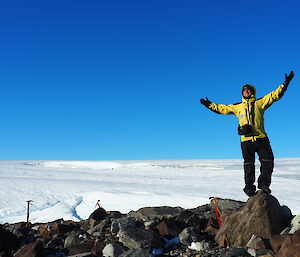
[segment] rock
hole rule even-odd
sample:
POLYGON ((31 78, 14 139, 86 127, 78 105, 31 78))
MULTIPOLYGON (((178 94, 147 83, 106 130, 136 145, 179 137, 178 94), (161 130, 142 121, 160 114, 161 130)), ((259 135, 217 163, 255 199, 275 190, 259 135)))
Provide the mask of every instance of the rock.
POLYGON ((65 238, 64 243, 64 248, 67 248, 74 245, 80 244, 81 240, 80 241, 78 233, 72 233, 72 232, 65 238))
POLYGON ((20 223, 10 224, 6 224, 5 223, 4 228, 9 231, 15 235, 19 238, 23 238, 30 230, 30 227, 26 227, 26 222, 18 222, 20 223))
POLYGON ((72 255, 68 255, 68 257, 92 257, 92 252, 85 252, 81 253, 72 255))
POLYGON ((106 212, 108 213, 108 217, 106 218, 109 220, 110 224, 113 220, 121 218, 126 216, 126 215, 121 213, 118 211, 108 211, 110 212, 106 212))
POLYGON ((185 245, 191 245, 192 242, 197 242, 202 240, 205 238, 201 238, 199 234, 196 231, 194 227, 189 227, 185 229, 179 234, 180 242, 185 245))
POLYGON ((87 233, 93 236, 100 236, 104 229, 108 226, 108 222, 105 220, 102 221, 97 225, 88 230, 87 233))
POLYGON ((225 254, 227 255, 223 255, 223 254, 220 256, 229 257, 245 257, 249 256, 249 255, 246 250, 247 249, 242 248, 234 247, 228 249, 228 253, 225 254))
POLYGON ((45 248, 56 249, 60 248, 61 246, 62 248, 63 243, 63 239, 61 238, 52 238, 45 246, 45 248))
POLYGON ((101 256, 102 254, 102 252, 104 248, 106 245, 106 243, 101 240, 96 240, 94 243, 94 245, 92 249, 92 254, 96 256, 101 256))
POLYGON ((250 248, 257 250, 262 249, 266 249, 266 247, 263 239, 260 237, 254 235, 253 234, 251 238, 246 245, 249 249, 250 248))
POLYGON ((126 252, 121 254, 119 257, 151 257, 150 253, 148 253, 150 252, 144 249, 131 249, 127 251, 126 252))
POLYGON ((289 257, 291 256, 296 257, 300 257, 300 229, 293 234, 291 235, 287 235, 287 236, 282 245, 279 251, 277 252, 276 257, 289 257))
POLYGON ((43 257, 44 255, 43 251, 43 247, 41 241, 36 241, 36 242, 28 244, 25 245, 18 250, 14 255, 14 257, 43 257))
POLYGON ((181 229, 182 230, 187 227, 194 227, 198 229, 199 230, 204 230, 207 225, 208 221, 207 215, 203 214, 196 214, 190 210, 185 210, 181 212, 175 219, 176 222, 181 229))
POLYGON ((204 240, 200 242, 192 242, 190 246, 189 247, 190 249, 198 251, 208 251, 210 248, 210 246, 208 242, 205 242, 204 240))
MULTIPOLYGON (((245 202, 238 201, 229 199, 215 198, 217 199, 216 201, 218 208, 221 212, 224 210, 237 210, 245 205, 245 202)), ((214 204, 213 199, 211 199, 210 206, 212 210, 215 210, 215 208, 214 204)))
POLYGON ((208 220, 206 228, 205 227, 204 231, 211 235, 213 235, 217 234, 219 227, 217 219, 212 217, 213 218, 211 218, 208 220))
POLYGON ((88 224, 90 228, 93 227, 98 224, 103 220, 109 215, 106 211, 106 210, 100 207, 101 208, 96 209, 89 217, 87 221, 88 224))
POLYGON ((165 220, 161 222, 155 227, 158 231, 160 235, 165 236, 177 237, 181 231, 178 227, 174 221, 167 219, 165 219, 165 220))
POLYGON ((77 255, 79 256, 81 254, 88 253, 92 254, 92 249, 94 245, 94 240, 91 239, 83 241, 78 244, 67 247, 67 249, 69 252, 68 256, 71 255, 77 255))
POLYGON ((138 227, 136 228, 130 228, 122 229, 118 232, 117 236, 119 240, 119 242, 123 243, 123 245, 129 248, 160 248, 164 245, 164 241, 158 234, 153 231, 149 230, 145 230, 144 228, 138 227))
POLYGON ((277 199, 273 196, 259 191, 257 194, 250 198, 246 204, 233 214, 227 217, 222 223, 222 225, 215 237, 216 242, 222 245, 237 246, 245 246, 252 236, 255 235, 265 239, 270 239, 271 235, 280 233, 288 224, 289 220, 287 220, 277 199))
POLYGON ((67 232, 72 230, 74 228, 72 227, 67 225, 61 224, 61 220, 57 220, 59 221, 50 222, 45 224, 41 224, 38 229, 38 232, 41 237, 52 237, 57 234, 64 234, 67 232))
POLYGON ((271 253, 266 253, 268 254, 258 255, 255 256, 259 257, 274 257, 275 255, 271 253))
POLYGON ((289 234, 293 234, 294 233, 298 230, 300 230, 300 215, 298 215, 294 217, 291 222, 291 228, 289 232, 289 234))
POLYGON ((9 252, 3 251, 5 252, 0 252, 0 257, 11 257, 11 254, 9 252))
POLYGON ((270 239, 271 248, 272 248, 275 253, 277 253, 280 249, 287 235, 272 235, 270 239))
POLYGON ((272 251, 267 249, 263 249, 261 250, 257 250, 256 252, 256 256, 259 257, 265 256, 266 257, 266 256, 269 257, 274 257, 275 255, 276 254, 272 251))
POLYGON ((140 219, 144 221, 148 221, 157 218, 163 218, 161 217, 169 218, 177 216, 183 211, 184 211, 184 209, 180 207, 173 207, 164 206, 160 207, 146 207, 142 208, 137 211, 133 211, 129 212, 128 216, 132 217, 136 219, 140 219))
POLYGON ((148 230, 152 229, 157 225, 158 225, 159 222, 156 218, 155 220, 145 221, 144 224, 145 229, 149 229, 148 230))
POLYGON ((1 225, 0 226, 0 251, 4 251, 6 250, 8 251, 14 249, 18 247, 20 243, 20 241, 17 236, 12 233, 8 231, 1 225))
POLYGON ((188 210, 193 212, 194 213, 198 215, 202 215, 206 213, 209 214, 211 211, 211 204, 204 204, 206 205, 202 205, 195 208, 189 209, 188 210))
POLYGON ((113 221, 111 225, 111 231, 113 234, 117 234, 119 231, 120 230, 129 228, 133 228, 138 226, 142 226, 142 223, 137 223, 134 218, 130 217, 123 217, 125 218, 120 218, 113 221))
POLYGON ((115 243, 111 243, 107 245, 106 245, 102 252, 102 253, 104 257, 117 257, 123 253, 124 252, 124 248, 119 244, 115 243))
POLYGON ((249 248, 247 251, 251 256, 256 257, 257 256, 256 251, 255 249, 249 248))

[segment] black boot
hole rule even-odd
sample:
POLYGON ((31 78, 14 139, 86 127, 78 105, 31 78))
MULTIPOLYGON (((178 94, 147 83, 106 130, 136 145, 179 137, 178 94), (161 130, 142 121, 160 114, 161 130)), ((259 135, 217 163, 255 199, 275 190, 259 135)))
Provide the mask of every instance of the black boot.
POLYGON ((250 197, 256 194, 256 187, 253 185, 249 187, 246 187, 242 190, 250 197))
POLYGON ((264 193, 270 194, 271 192, 272 191, 268 188, 270 187, 264 186, 260 188, 264 193))

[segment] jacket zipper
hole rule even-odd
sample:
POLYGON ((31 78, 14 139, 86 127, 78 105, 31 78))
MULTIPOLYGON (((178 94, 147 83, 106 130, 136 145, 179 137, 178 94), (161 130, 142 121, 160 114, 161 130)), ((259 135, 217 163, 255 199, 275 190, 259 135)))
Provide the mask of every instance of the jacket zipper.
POLYGON ((255 100, 254 102, 252 106, 253 106, 252 110, 252 114, 251 111, 251 106, 249 105, 249 101, 247 101, 246 116, 247 116, 248 124, 251 125, 252 128, 251 133, 251 135, 254 142, 255 140, 255 138, 253 133, 254 125, 254 106, 255 100), (251 117, 251 113, 252 115, 252 120, 251 117))

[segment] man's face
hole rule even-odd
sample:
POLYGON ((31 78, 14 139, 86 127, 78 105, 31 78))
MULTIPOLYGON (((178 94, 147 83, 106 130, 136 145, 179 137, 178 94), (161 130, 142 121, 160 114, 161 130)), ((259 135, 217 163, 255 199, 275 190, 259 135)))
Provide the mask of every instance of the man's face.
POLYGON ((248 88, 245 88, 243 91, 243 97, 250 97, 252 95, 252 91, 248 88))

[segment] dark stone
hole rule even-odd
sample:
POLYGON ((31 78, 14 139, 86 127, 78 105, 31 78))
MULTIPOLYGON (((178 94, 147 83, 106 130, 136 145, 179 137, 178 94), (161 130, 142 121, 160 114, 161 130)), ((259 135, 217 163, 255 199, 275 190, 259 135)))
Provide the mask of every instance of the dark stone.
POLYGON ((44 246, 47 248, 53 248, 51 249, 62 248, 63 246, 63 242, 62 238, 53 238, 44 246))
POLYGON ((206 228, 205 227, 204 231, 211 235, 213 235, 217 234, 219 227, 217 219, 212 217, 213 218, 211 218, 208 220, 206 228))
POLYGON ((110 222, 114 221, 113 220, 121 218, 126 216, 126 215, 121 213, 118 211, 111 211, 107 212, 108 214, 108 215, 106 219, 110 222))
POLYGON ((272 251, 268 249, 260 249, 262 250, 257 250, 256 252, 256 256, 275 256, 275 253, 272 251))
MULTIPOLYGON (((244 206, 245 204, 245 202, 238 201, 229 199, 216 198, 216 202, 219 210, 222 212, 224 210, 237 210, 244 206)), ((211 210, 215 210, 215 206, 214 205, 213 199, 211 199, 211 203, 210 204, 211 210)))
POLYGON ((142 249, 131 249, 129 250, 124 253, 118 256, 121 257, 149 257, 151 256, 148 250, 142 249))
POLYGON ((75 232, 74 233, 70 232, 66 237, 64 241, 64 248, 66 248, 70 247, 74 245, 80 244, 81 240, 79 238, 79 234, 75 232))
POLYGON ((102 254, 102 252, 104 248, 106 245, 106 243, 102 241, 98 240, 97 239, 94 243, 94 245, 91 251, 92 251, 93 255, 97 256, 101 256, 102 254))
POLYGON ((181 230, 174 221, 169 219, 166 219, 161 222, 155 227, 159 233, 160 235, 165 236, 177 237, 181 231, 181 230))
POLYGON ((108 215, 108 214, 105 209, 101 208, 96 209, 90 216, 89 219, 92 219, 97 221, 101 221, 107 217, 108 215))
POLYGON ((153 231, 146 230, 143 228, 138 227, 136 228, 130 228, 122 229, 118 232, 117 237, 119 238, 119 242, 123 243, 126 247, 131 248, 160 248, 164 245, 164 241, 158 234, 153 231))
POLYGON ((43 257, 44 255, 42 243, 41 241, 36 241, 36 242, 25 245, 18 250, 14 255, 14 257, 43 257))
POLYGON ((175 220, 180 228, 182 230, 187 227, 191 227, 191 226, 196 228, 199 230, 204 230, 207 225, 208 221, 208 218, 203 215, 198 215, 193 212, 189 210, 183 210, 175 219, 175 220))
POLYGON ((94 240, 90 239, 91 240, 87 240, 75 245, 70 245, 72 246, 67 247, 68 253, 69 251, 68 256, 71 255, 78 255, 85 253, 92 253, 92 249, 94 245, 94 240))
POLYGON ((1 225, 0 226, 0 251, 8 251, 14 249, 15 249, 19 246, 20 242, 20 241, 17 236, 12 233, 8 231, 1 225))
POLYGON ((203 240, 205 238, 198 233, 197 232, 194 227, 190 227, 186 228, 179 234, 180 242, 183 244, 188 246, 191 245, 192 242, 198 242, 203 240))
POLYGON ((128 216, 133 217, 137 219, 140 219, 144 221, 148 221, 157 218, 163 218, 161 217, 169 218, 177 216, 183 211, 184 211, 184 209, 180 207, 172 207, 166 206, 162 206, 160 207, 146 207, 142 208, 137 211, 133 211, 129 212, 128 216))
POLYGON ((113 221, 111 225, 111 233, 116 234, 120 231, 119 230, 130 228, 141 227, 144 225, 140 222, 137 222, 134 218, 130 217, 123 217, 125 218, 120 218, 113 221))
POLYGON ((5 252, 0 252, 0 257, 11 257, 11 256, 10 252, 3 251, 5 252))
POLYGON ((65 225, 67 224, 62 224, 63 220, 57 220, 59 221, 50 222, 45 224, 41 224, 38 229, 38 232, 40 236, 45 237, 53 237, 54 235, 63 234, 64 234, 72 230, 73 228, 73 226, 65 225))
POLYGON ((88 230, 87 233, 93 236, 100 236, 104 229, 108 227, 109 224, 107 220, 104 220, 102 221, 97 225, 88 230))

